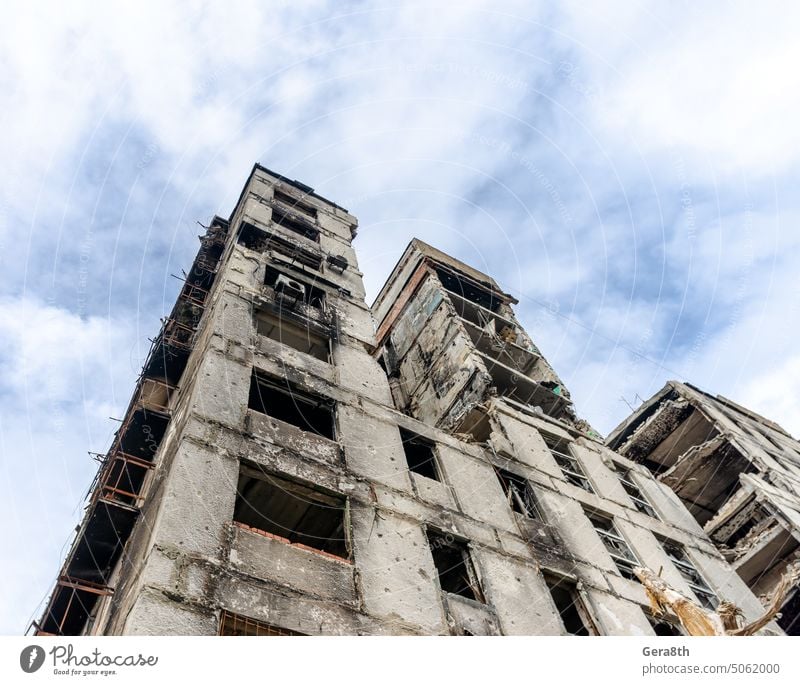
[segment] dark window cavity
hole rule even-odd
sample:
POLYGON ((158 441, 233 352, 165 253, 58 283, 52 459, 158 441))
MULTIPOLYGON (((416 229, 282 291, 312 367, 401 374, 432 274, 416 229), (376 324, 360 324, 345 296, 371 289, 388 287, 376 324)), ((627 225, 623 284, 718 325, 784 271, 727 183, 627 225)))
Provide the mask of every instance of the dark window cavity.
POLYGON ((330 354, 330 339, 310 327, 296 323, 283 316, 277 315, 268 311, 261 310, 256 313, 256 325, 257 333, 307 354, 325 362, 329 362, 330 354))
POLYGON ((416 474, 438 481, 441 479, 436 459, 434 443, 422 437, 400 427, 400 433, 409 470, 416 474))
POLYGON ((480 602, 485 602, 471 558, 467 543, 453 538, 452 535, 429 531, 428 537, 433 559, 438 575, 441 589, 446 592, 458 595, 480 602))
POLYGON ((497 469, 497 475, 507 500, 512 510, 526 517, 535 519, 542 520, 541 514, 531 487, 528 481, 523 477, 508 471, 497 469))
POLYGON ((340 495, 323 492, 313 487, 267 473, 257 467, 242 463, 240 470, 234 514, 235 521, 260 531, 282 538, 287 542, 301 544, 345 559, 349 558, 346 524, 346 499, 340 495))
POLYGON ((273 204, 272 215, 272 222, 277 225, 311 240, 317 242, 319 241, 319 230, 311 223, 306 219, 288 212, 273 204))
POLYGON ((237 242, 248 249, 259 252, 270 250, 280 255, 293 265, 319 271, 322 263, 322 258, 314 252, 294 243, 286 238, 273 232, 266 231, 248 222, 243 222, 239 231, 237 242))
POLYGON ((306 431, 312 432, 329 439, 335 439, 334 430, 334 403, 330 400, 301 390, 287 380, 269 377, 254 370, 251 379, 251 384, 248 404, 249 408, 294 425, 306 431))
POLYGON ((579 596, 576 583, 568 579, 546 574, 545 580, 567 634, 582 636, 593 634, 592 628, 593 624, 579 596))
POLYGON ((317 209, 311 205, 301 200, 279 190, 275 188, 274 193, 274 200, 281 203, 291 209, 291 211, 303 214, 311 219, 316 219, 317 215, 317 209))

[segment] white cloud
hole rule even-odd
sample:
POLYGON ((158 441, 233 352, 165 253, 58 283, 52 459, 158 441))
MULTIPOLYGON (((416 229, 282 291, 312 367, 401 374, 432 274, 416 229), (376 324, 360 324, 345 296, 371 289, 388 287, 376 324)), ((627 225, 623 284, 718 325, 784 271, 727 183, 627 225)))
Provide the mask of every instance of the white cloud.
POLYGON ((749 408, 776 422, 796 437, 800 436, 800 398, 796 390, 800 385, 800 355, 795 355, 782 360, 778 360, 766 366, 766 371, 755 378, 748 380, 737 393, 737 398, 749 408))
POLYGON ((82 501, 96 468, 87 451, 102 452, 107 448, 116 425, 108 416, 119 416, 128 400, 135 374, 129 362, 131 327, 123 320, 92 317, 84 319, 31 297, 0 299, 0 338, 5 342, 0 353, 0 462, 2 466, 0 516, 3 521, 0 560, 4 580, 0 585, 0 634, 21 633, 37 604, 53 584, 74 525, 80 520, 82 501))
POLYGON ((593 101, 596 125, 617 139, 617 144, 631 142, 646 152, 670 153, 677 149, 695 164, 708 165, 712 172, 724 176, 742 173, 755 176, 776 174, 796 164, 800 133, 795 123, 800 106, 800 73, 792 66, 800 63, 800 44, 795 37, 800 11, 797 4, 732 2, 723 6, 698 3, 604 3, 602 11, 573 6, 569 16, 574 38, 595 50, 585 72, 587 81, 598 85, 599 97, 593 101))

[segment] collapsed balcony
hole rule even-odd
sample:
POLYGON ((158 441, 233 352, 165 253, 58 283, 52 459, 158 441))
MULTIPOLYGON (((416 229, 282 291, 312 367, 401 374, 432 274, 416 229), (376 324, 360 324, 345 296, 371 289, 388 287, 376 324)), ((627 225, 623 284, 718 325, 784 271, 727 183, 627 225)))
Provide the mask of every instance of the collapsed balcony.
POLYGON ((524 375, 531 375, 541 356, 536 349, 528 349, 519 345, 515 342, 516 336, 507 326, 498 331, 494 320, 482 328, 466 319, 461 319, 467 331, 477 350, 485 357, 514 369, 524 375))
POLYGON ((659 478, 674 491, 701 525, 710 520, 739 487, 739 474, 756 471, 750 461, 721 436, 717 436, 712 439, 690 448, 676 460, 673 466, 659 478))
POLYGON ((609 446, 633 461, 643 464, 654 474, 659 475, 670 469, 688 449, 711 439, 718 433, 713 424, 687 400, 673 390, 651 406, 620 432, 609 440, 609 446))
POLYGON ((482 359, 492 379, 492 383, 499 396, 514 404, 539 407, 547 415, 557 419, 562 417, 570 403, 569 399, 565 396, 563 387, 555 382, 545 381, 536 381, 478 351, 478 356, 482 359))

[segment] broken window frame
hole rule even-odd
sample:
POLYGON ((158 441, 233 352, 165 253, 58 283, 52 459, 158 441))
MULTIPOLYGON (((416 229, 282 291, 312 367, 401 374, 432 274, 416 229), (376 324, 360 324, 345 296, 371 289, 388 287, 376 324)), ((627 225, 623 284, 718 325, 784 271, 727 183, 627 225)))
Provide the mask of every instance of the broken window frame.
POLYGON ((700 602, 705 608, 714 611, 720 603, 720 599, 691 560, 682 544, 666 538, 659 539, 667 556, 687 583, 700 602))
POLYGON ((433 528, 428 528, 426 532, 434 566, 441 591, 451 595, 459 596, 482 604, 486 604, 485 596, 473 561, 469 542, 465 540, 433 528), (442 570, 437 562, 437 550, 444 547, 460 555, 463 568, 461 579, 465 586, 462 591, 446 589, 443 583, 443 574, 451 572, 451 568, 442 570))
POLYGON ((591 615, 582 597, 577 583, 574 579, 562 576, 545 570, 543 577, 561 622, 568 635, 580 636, 597 635, 598 631, 591 615), (565 618, 565 611, 574 610, 577 619, 581 624, 581 628, 577 631, 571 630, 565 618), (560 589, 568 594, 571 601, 568 607, 563 612, 554 593, 556 589, 560 589))
POLYGON ((436 443, 408 429, 398 426, 403 447, 404 453, 409 471, 419 476, 440 482, 443 482, 442 473, 437 456, 436 447, 436 443), (428 458, 419 462, 412 463, 409 459, 409 454, 408 445, 418 445, 429 451, 430 455, 428 458), (433 475, 424 472, 423 464, 430 464, 433 475))
POLYGON ((222 610, 220 617, 218 632, 218 636, 305 636, 305 634, 244 616, 227 610, 222 610), (238 628, 244 632, 226 632, 231 630, 236 631, 238 628))
POLYGON ((586 511, 586 514, 616 566, 621 575, 627 579, 637 581, 636 577, 633 573, 633 567, 641 565, 631 546, 618 530, 612 517, 605 514, 593 511, 586 511))
POLYGON ((633 470, 626 466, 616 463, 614 463, 615 469, 621 484, 637 510, 653 518, 659 518, 654 508, 639 487, 633 480, 631 476, 633 470))
POLYGON ((542 521, 544 520, 533 489, 527 478, 495 466, 495 471, 504 493, 508 504, 514 512, 531 519, 542 521))
POLYGON ((588 477, 578 459, 572 453, 568 442, 559 437, 543 434, 545 442, 551 454, 555 460, 566 480, 573 485, 593 494, 595 491, 588 477))
POLYGON ((336 414, 336 402, 331 399, 300 388, 294 383, 285 378, 278 378, 254 367, 251 374, 251 382, 248 400, 248 409, 295 427, 301 430, 331 441, 336 441, 337 437, 336 414), (297 423, 266 412, 267 406, 262 397, 261 388, 265 386, 270 391, 280 393, 287 396, 289 402, 295 405, 295 409, 302 415, 302 410, 297 406, 298 402, 312 406, 316 409, 324 408, 329 416, 329 426, 326 433, 320 432, 308 422, 297 423), (253 406, 253 383, 258 384, 258 406, 253 406))

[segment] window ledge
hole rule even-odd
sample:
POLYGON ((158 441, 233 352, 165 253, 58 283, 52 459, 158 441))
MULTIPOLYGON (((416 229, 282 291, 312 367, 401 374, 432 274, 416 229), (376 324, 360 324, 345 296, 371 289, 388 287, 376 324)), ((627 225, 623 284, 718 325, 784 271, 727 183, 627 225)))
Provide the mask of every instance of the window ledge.
POLYGON ((262 536, 299 549, 313 553, 338 562, 348 566, 353 566, 353 561, 350 559, 346 559, 301 543, 292 542, 287 538, 259 529, 237 521, 233 521, 233 525, 248 532, 262 536))

